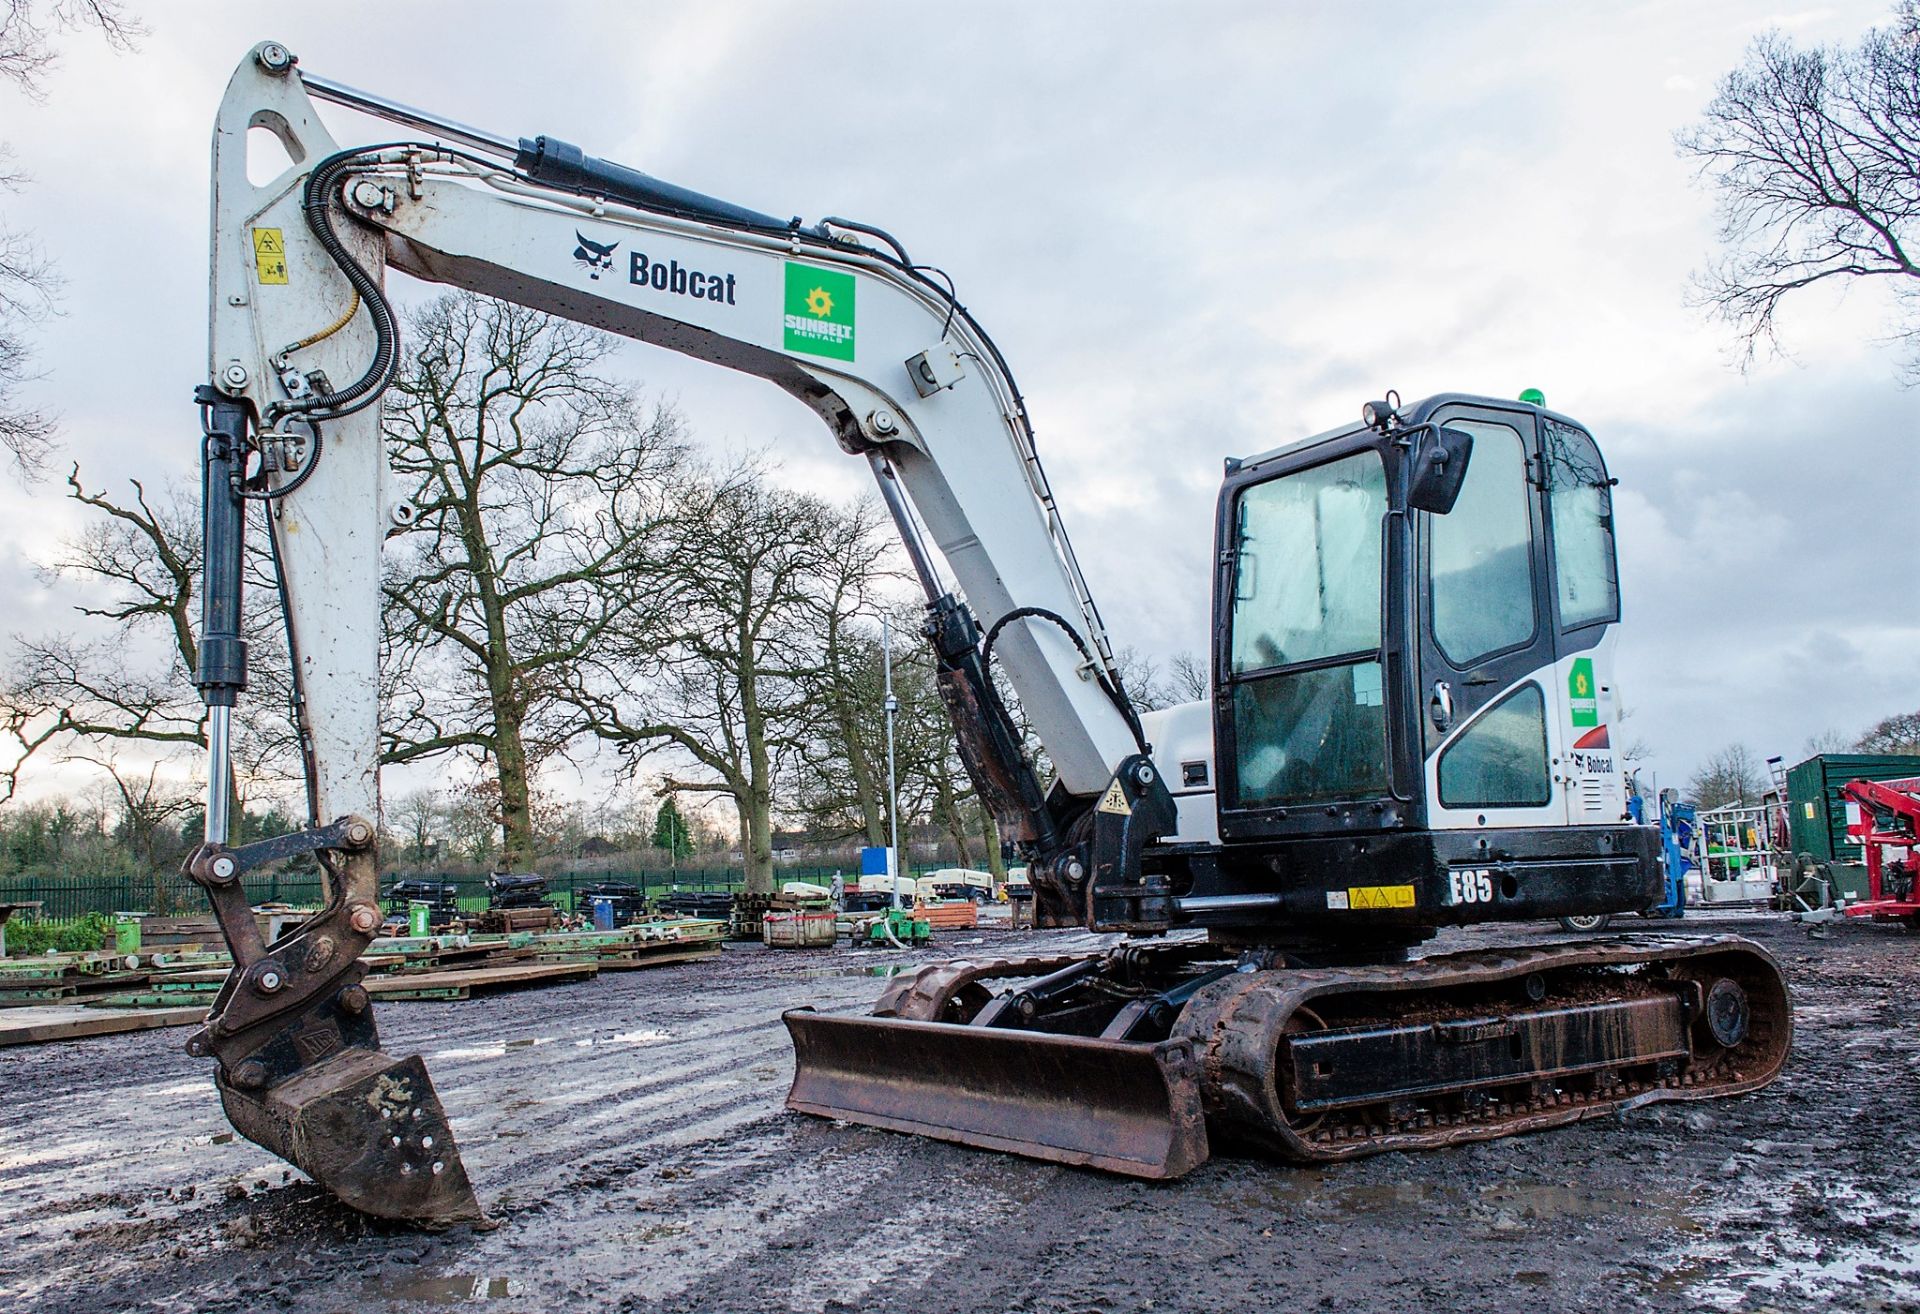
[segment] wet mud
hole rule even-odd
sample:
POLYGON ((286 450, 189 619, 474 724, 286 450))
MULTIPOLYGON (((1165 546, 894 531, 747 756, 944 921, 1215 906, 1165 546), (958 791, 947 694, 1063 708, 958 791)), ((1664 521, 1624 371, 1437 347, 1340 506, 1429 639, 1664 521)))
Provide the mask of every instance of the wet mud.
MULTIPOLYGON (((178 1029, 0 1052, 0 1311, 163 1311, 559 1310, 1007 1312, 1314 1310, 1907 1310, 1920 1308, 1920 969, 1920 938, 1899 928, 1839 926, 1825 939, 1774 918, 1714 916, 1688 928, 1752 935, 1780 957, 1795 992, 1797 1035, 1785 1076, 1768 1090, 1720 1102, 1655 1106, 1573 1128, 1428 1154, 1390 1155, 1318 1170, 1218 1158, 1179 1183, 1141 1183, 784 1114, 792 1058, 778 1014, 792 1005, 863 1013, 893 967, 935 957, 1052 951, 1099 942, 1088 936, 956 933, 922 954, 849 950, 785 953, 731 945, 722 959, 462 1004, 378 1004, 387 1050, 425 1054, 493 1227, 429 1235, 373 1223, 343 1208, 225 1126, 204 1064, 184 1054, 178 1029)), ((1443 935, 1440 950, 1555 937, 1524 927, 1443 935)))

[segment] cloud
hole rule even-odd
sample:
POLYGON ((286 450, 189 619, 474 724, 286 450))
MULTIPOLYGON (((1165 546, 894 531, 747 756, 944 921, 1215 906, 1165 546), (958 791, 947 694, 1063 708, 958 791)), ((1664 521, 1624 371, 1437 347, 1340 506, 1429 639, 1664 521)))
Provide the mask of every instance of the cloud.
MULTIPOLYGON (((1733 68, 1751 34, 1747 8, 1731 1, 1619 11, 1509 3, 1470 8, 1111 4, 1100 8, 975 4, 942 9, 939 49, 912 46, 890 5, 846 2, 828 25, 813 10, 645 5, 578 10, 544 28, 505 2, 468 4, 461 20, 367 1, 277 11, 274 26, 310 69, 503 134, 551 133, 664 178, 782 214, 848 214, 893 230, 919 259, 943 266, 1010 359, 1034 414, 1050 479, 1114 638, 1160 654, 1207 647, 1214 503, 1223 457, 1249 455, 1349 420, 1370 395, 1544 388, 1553 404, 1592 423, 1619 478, 1624 586, 1623 683, 1664 773, 1679 776, 1732 737, 1768 752, 1920 702, 1910 677, 1913 636, 1871 581, 1910 517, 1916 397, 1899 391, 1871 298, 1813 303, 1786 326, 1797 358, 1730 373, 1725 332, 1682 304, 1687 278, 1712 249, 1711 207, 1671 148, 1691 109, 1685 97, 1622 94, 1661 50, 1686 53, 1665 90, 1695 92, 1694 72, 1733 68)), ((11 116, 7 133, 35 184, 8 202, 8 224, 35 229, 67 275, 66 313, 41 333, 42 399, 66 418, 69 447, 90 476, 192 477, 198 438, 188 394, 205 372, 206 134, 231 66, 261 35, 257 6, 183 6, 130 58, 74 44, 45 105, 11 116)), ((714 367, 635 346, 619 362, 651 387, 679 397, 696 431, 720 450, 774 446, 792 483, 845 497, 866 485, 809 412, 782 394, 714 367)), ((76 522, 57 497, 0 482, 0 599, 41 589, 23 564, 76 522)), ((1866 0, 1780 18, 1841 40, 1884 18, 1884 3, 1866 0)), ((343 138, 368 140, 375 128, 326 109, 343 138)))

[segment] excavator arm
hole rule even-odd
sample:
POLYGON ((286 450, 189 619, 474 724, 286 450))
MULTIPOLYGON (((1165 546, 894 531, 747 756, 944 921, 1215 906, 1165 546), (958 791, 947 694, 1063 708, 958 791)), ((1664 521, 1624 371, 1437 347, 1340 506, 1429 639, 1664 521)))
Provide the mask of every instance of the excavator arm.
POLYGON ((1170 905, 1164 879, 1140 874, 1142 847, 1174 826, 1174 805, 1152 759, 1040 465, 1024 403, 995 345, 953 295, 882 231, 849 221, 789 222, 669 185, 547 137, 507 141, 302 73, 290 51, 270 41, 255 48, 233 75, 214 133, 210 379, 195 395, 202 411, 206 578, 199 685, 210 710, 207 834, 186 869, 209 892, 237 966, 191 1049, 219 1060, 219 1087, 235 1125, 368 1212, 449 1222, 478 1213, 438 1102, 417 1059, 397 1064, 380 1050, 357 959, 376 934, 381 544, 413 520, 383 453, 380 398, 400 366, 402 346, 384 286, 387 269, 497 297, 764 378, 814 410, 843 449, 868 461, 924 590, 941 691, 980 793, 1029 862, 1043 921, 1124 929, 1164 927, 1170 905), (230 715, 247 682, 240 595, 248 517, 263 515, 279 575, 309 796, 309 830, 259 844, 230 847, 230 715), (250 868, 313 852, 330 878, 328 906, 271 946, 254 930, 241 879, 250 868), (316 115, 319 97, 436 137, 343 149, 316 115), (1044 792, 994 682, 1002 670, 1056 773, 1044 792), (249 133, 276 138, 292 165, 262 185, 248 180, 249 133))

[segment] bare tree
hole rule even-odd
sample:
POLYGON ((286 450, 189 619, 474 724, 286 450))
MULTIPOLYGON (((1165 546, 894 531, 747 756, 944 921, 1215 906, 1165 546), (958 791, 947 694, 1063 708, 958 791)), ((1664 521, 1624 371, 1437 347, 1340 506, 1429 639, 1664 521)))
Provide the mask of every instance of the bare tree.
MULTIPOLYGON (((1871 30, 1855 49, 1800 49, 1776 29, 1754 41, 1742 66, 1725 76, 1701 123, 1677 135, 1678 146, 1718 193, 1722 256, 1698 280, 1699 300, 1737 329, 1747 363, 1761 345, 1774 343, 1777 311, 1785 298, 1803 288, 1833 280, 1891 280, 1904 304, 1920 308, 1920 85, 1920 0, 1900 0, 1891 27, 1871 30)), ((1920 314, 1909 313, 1894 331, 1910 352, 1909 366, 1920 380, 1920 314)))
POLYGON ((690 767, 668 766, 661 778, 662 793, 726 799, 737 815, 747 890, 765 894, 772 889, 772 840, 777 797, 798 767, 811 722, 818 717, 819 616, 841 575, 840 562, 871 535, 871 515, 842 513, 819 499, 776 489, 743 471, 712 480, 686 495, 668 605, 646 623, 623 625, 617 642, 603 647, 597 670, 578 692, 592 731, 635 761, 659 752, 688 760, 690 767))
POLYGON ((799 748, 803 763, 792 801, 803 826, 823 839, 858 837, 864 845, 879 846, 887 844, 883 649, 877 628, 866 619, 846 614, 835 618, 823 637, 816 701, 820 715, 799 748))
POLYGON ((10 83, 33 100, 43 95, 42 81, 59 60, 55 42, 61 32, 82 29, 96 29, 112 48, 129 52, 146 32, 142 24, 128 13, 122 0, 0 0, 0 82, 10 83))
POLYGON ((1860 752, 1884 754, 1920 754, 1920 711, 1889 715, 1863 733, 1850 747, 1860 752))
POLYGON ((947 711, 935 685, 930 652, 922 644, 904 667, 908 678, 895 684, 901 694, 906 787, 903 791, 903 834, 908 820, 927 820, 939 827, 953 847, 961 867, 973 867, 976 840, 982 861, 996 877, 1004 877, 997 827, 989 810, 980 805, 972 780, 958 751, 958 742, 947 711))
MULTIPOLYGON (((130 495, 121 500, 85 486, 76 467, 68 476, 69 497, 93 514, 80 531, 42 571, 48 585, 79 598, 73 609, 96 628, 90 638, 61 633, 16 637, 17 653, 0 687, 0 731, 10 743, 11 761, 0 773, 0 802, 11 798, 29 761, 47 753, 91 753, 139 743, 164 754, 204 746, 204 710, 191 682, 199 651, 193 626, 200 569, 199 512, 192 493, 176 487, 152 495, 138 479, 129 481, 130 495)), ((255 571, 245 622, 253 662, 252 690, 236 710, 236 801, 282 788, 295 769, 283 647, 268 554, 261 550, 251 555, 255 571)))
MULTIPOLYGON (((0 224, 0 446, 12 457, 17 471, 27 478, 37 476, 55 441, 53 419, 20 396, 21 387, 32 378, 28 327, 53 311, 58 280, 31 235, 0 224)), ((116 49, 129 50, 142 31, 117 0, 58 0, 50 5, 33 0, 0 0, 0 84, 9 84, 31 100, 43 96, 43 79, 57 61, 56 36, 64 30, 94 28, 116 49)), ((10 151, 0 142, 0 192, 14 192, 24 181, 23 175, 9 167, 10 151)))
POLYGON ((1168 682, 1176 702, 1207 701, 1212 693, 1210 664, 1208 657, 1183 650, 1170 659, 1168 670, 1168 682))
POLYGON ((88 758, 101 768, 111 782, 120 811, 119 838, 133 858, 137 872, 152 881, 152 907, 157 911, 171 911, 176 904, 176 895, 184 893, 183 883, 178 878, 178 869, 187 847, 181 832, 181 822, 201 805, 194 792, 161 775, 158 762, 149 764, 144 774, 122 766, 111 757, 88 758))
POLYGON ((412 863, 428 862, 437 856, 447 807, 444 791, 432 788, 421 788, 401 796, 389 804, 383 799, 384 819, 393 830, 399 859, 412 863))
POLYGON ((1765 779, 1760 761, 1745 745, 1736 743, 1726 746, 1708 758, 1687 784, 1687 794, 1700 809, 1710 809, 1736 802, 1759 802, 1765 788, 1765 779))
POLYGON ((1830 728, 1811 735, 1804 741, 1802 752, 1807 756, 1850 751, 1855 745, 1855 739, 1844 732, 1830 728))
POLYGON ((1206 659, 1184 650, 1173 655, 1164 670, 1157 660, 1129 645, 1116 650, 1115 656, 1128 697, 1140 711, 1152 711, 1187 702, 1207 700, 1210 696, 1210 669, 1206 659))
POLYGON ((826 557, 822 576, 811 593, 818 652, 809 678, 816 715, 813 733, 803 738, 800 749, 804 762, 794 801, 809 828, 833 838, 857 835, 869 846, 887 843, 885 732, 885 658, 878 612, 889 611, 897 664, 902 645, 924 647, 917 636, 920 608, 895 606, 881 596, 885 587, 903 577, 897 565, 897 543, 883 532, 873 504, 864 500, 830 526, 837 545, 826 557))
POLYGON ((609 336, 520 307, 461 292, 442 297, 411 318, 409 361, 388 397, 387 430, 395 472, 416 484, 417 528, 388 547, 385 762, 406 762, 456 752, 487 762, 498 786, 495 801, 509 865, 531 864, 537 846, 531 782, 543 760, 564 751, 580 728, 567 697, 570 667, 594 652, 620 623, 657 605, 655 546, 675 510, 675 470, 685 460, 681 417, 665 402, 645 408, 633 386, 595 373, 615 344, 609 336))

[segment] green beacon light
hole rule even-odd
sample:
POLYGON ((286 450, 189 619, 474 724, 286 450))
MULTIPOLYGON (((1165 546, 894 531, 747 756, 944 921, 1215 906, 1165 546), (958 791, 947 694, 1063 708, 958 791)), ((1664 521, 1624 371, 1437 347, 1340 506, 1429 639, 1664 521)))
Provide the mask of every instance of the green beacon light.
POLYGON ((1544 392, 1536 388, 1527 388, 1520 393, 1519 400, 1525 403, 1541 407, 1546 406, 1544 392))

